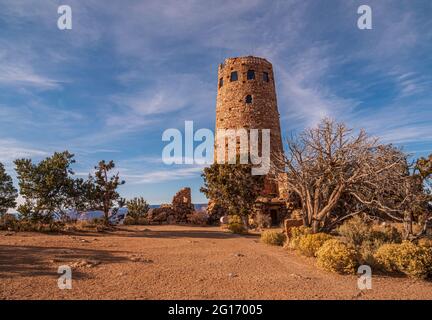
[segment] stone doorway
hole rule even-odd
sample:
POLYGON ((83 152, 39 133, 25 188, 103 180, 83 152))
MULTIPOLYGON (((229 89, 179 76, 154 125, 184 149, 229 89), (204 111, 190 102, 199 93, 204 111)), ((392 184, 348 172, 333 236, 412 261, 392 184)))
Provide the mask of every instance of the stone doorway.
POLYGON ((273 226, 277 226, 279 225, 278 212, 276 209, 272 209, 270 210, 271 224, 273 226))

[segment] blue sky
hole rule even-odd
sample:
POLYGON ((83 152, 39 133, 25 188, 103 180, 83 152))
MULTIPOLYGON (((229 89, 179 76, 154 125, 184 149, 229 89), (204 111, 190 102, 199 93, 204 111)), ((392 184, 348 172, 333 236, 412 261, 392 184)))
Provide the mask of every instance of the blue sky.
POLYGON ((173 194, 183 186, 192 186, 194 203, 205 202, 204 196, 199 193, 201 167, 197 165, 166 166, 161 162, 162 132, 169 128, 183 128, 186 120, 193 120, 195 128, 214 128, 218 64, 230 56, 254 55, 267 58, 274 66, 282 128, 285 135, 313 125, 326 115, 381 137, 381 141, 394 143, 417 156, 432 154, 432 6, 431 0, 394 1, 378 0, 351 1, 347 0, 295 1, 242 0, 232 1, 185 1, 0 0, 0 161, 5 164, 9 173, 13 174, 13 159, 28 156, 38 161, 53 152, 67 149, 76 155, 75 173, 86 175, 100 159, 114 159, 126 184, 119 190, 124 197, 143 196, 153 204, 171 201, 173 194), (73 15, 73 30, 61 31, 57 28, 57 7, 63 4, 71 5, 73 15), (357 29, 357 8, 363 4, 370 4, 373 15, 373 30, 357 29))

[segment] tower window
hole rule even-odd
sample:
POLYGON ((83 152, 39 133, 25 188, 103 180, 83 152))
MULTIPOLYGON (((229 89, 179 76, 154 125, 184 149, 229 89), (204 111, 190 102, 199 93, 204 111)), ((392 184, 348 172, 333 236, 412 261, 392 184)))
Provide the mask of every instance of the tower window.
POLYGON ((246 104, 251 104, 252 102, 252 96, 251 95, 247 95, 245 100, 246 104))
POLYGON ((220 78, 219 81, 219 87, 220 89, 223 85, 223 78, 220 78))
POLYGON ((234 72, 231 72, 230 81, 237 81, 238 79, 238 75, 236 71, 232 71, 234 72))
POLYGON ((247 80, 251 80, 255 79, 255 71, 253 70, 248 70, 247 75, 247 80))
POLYGON ((269 82, 269 74, 267 72, 263 72, 263 81, 268 82, 269 82))

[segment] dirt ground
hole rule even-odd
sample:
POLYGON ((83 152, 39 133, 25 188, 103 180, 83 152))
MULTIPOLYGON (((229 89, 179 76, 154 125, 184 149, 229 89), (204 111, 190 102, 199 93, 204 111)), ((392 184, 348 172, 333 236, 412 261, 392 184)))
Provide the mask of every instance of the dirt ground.
POLYGON ((314 259, 300 256, 294 252, 260 243, 257 235, 242 236, 225 233, 216 227, 166 226, 122 226, 116 231, 102 234, 88 233, 58 235, 0 232, 0 299, 7 299, 432 299, 432 283, 404 278, 374 276, 371 290, 361 292, 357 287, 357 277, 337 275, 319 270, 314 265, 314 259), (72 289, 59 290, 57 282, 59 275, 56 271, 60 265, 72 265, 72 289))

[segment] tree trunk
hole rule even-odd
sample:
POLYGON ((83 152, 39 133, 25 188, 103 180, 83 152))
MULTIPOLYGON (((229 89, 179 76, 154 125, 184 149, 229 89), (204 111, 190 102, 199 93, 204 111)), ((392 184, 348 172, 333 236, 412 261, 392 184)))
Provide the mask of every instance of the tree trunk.
POLYGON ((412 215, 410 212, 409 212, 405 212, 404 222, 404 237, 407 241, 408 240, 413 236, 412 215))
POLYGON ((248 215, 242 215, 241 218, 247 230, 249 230, 249 222, 248 215))
POLYGON ((314 234, 319 232, 320 222, 319 220, 314 219, 312 222, 312 233, 314 233, 314 234))

